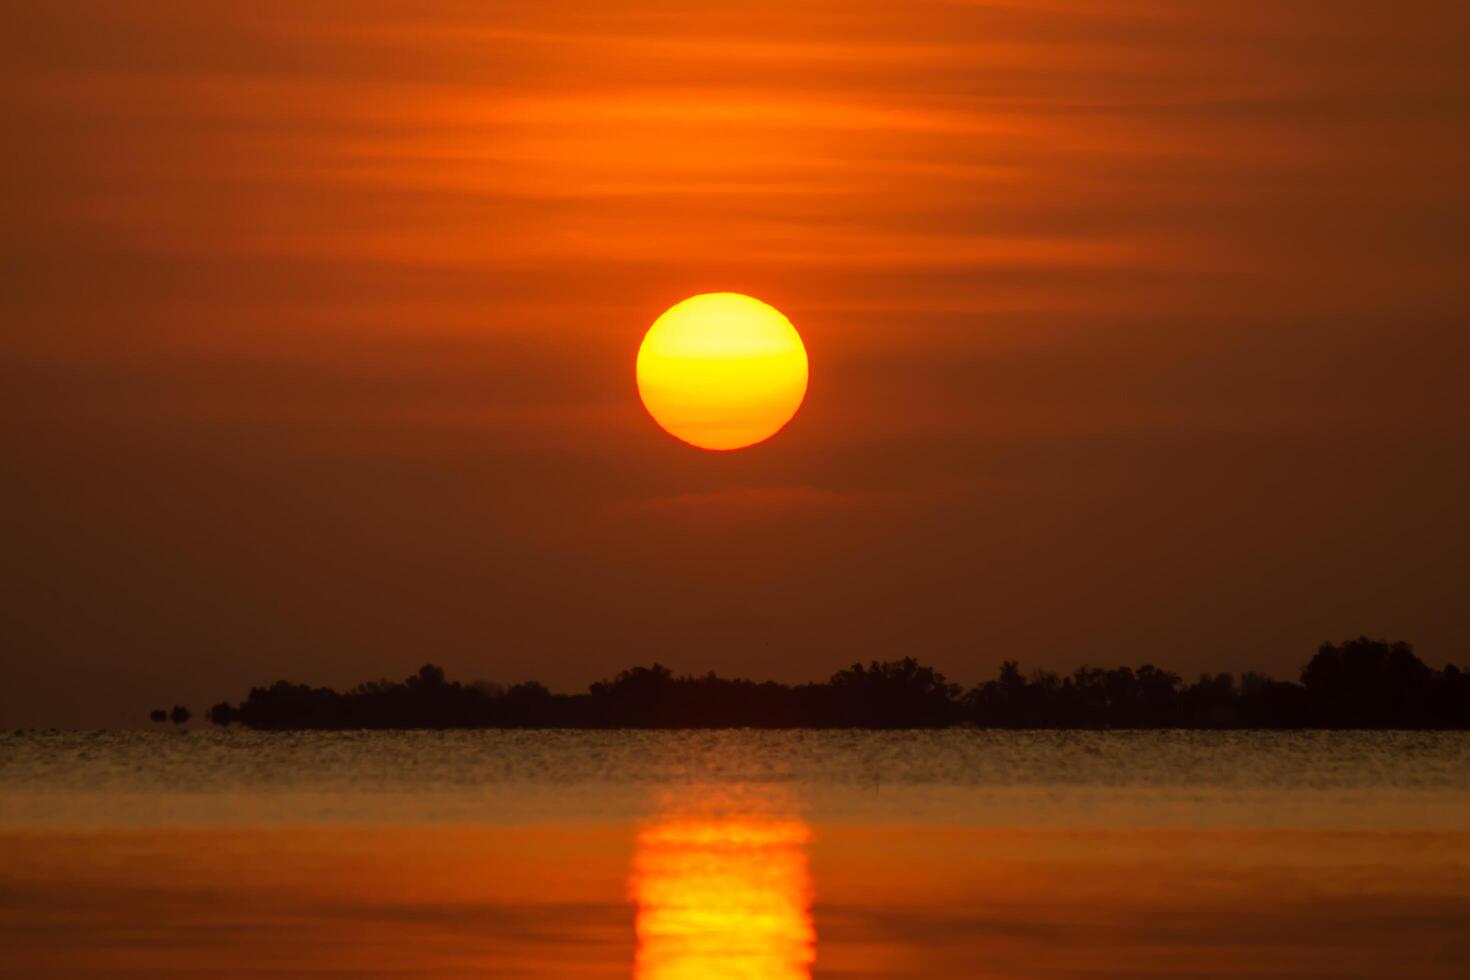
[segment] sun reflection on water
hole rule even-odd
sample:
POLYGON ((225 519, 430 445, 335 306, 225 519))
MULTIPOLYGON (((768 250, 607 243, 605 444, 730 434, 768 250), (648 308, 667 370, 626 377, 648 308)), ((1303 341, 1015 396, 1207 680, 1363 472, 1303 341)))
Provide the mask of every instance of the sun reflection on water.
POLYGON ((670 818, 645 828, 638 838, 631 888, 637 907, 635 980, 810 980, 815 951, 815 933, 810 912, 811 886, 805 847, 811 833, 804 822, 790 818, 721 816, 716 818, 670 818))

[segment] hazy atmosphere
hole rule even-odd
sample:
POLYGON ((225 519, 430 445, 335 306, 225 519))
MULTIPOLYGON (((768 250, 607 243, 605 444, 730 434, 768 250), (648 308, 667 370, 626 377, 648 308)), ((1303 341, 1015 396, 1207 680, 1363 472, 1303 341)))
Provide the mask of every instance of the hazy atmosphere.
POLYGON ((542 682, 568 692, 637 662, 795 683, 857 660, 913 655, 970 685, 1012 658, 1029 668, 1153 662, 1180 672, 1257 669, 1292 680, 1320 643, 1364 634, 1408 641, 1428 664, 1470 660, 1470 394, 1470 244, 1470 77, 1460 3, 1116 2, 622 4, 9 2, 0 46, 0 120, 9 136, 0 189, 0 535, 0 727, 132 725, 157 704, 203 706, 277 678, 337 686, 441 663, 455 678, 542 682), (695 452, 658 429, 640 404, 632 369, 645 330, 678 299, 715 290, 757 295, 791 318, 811 360, 806 402, 779 438, 736 454, 695 452))

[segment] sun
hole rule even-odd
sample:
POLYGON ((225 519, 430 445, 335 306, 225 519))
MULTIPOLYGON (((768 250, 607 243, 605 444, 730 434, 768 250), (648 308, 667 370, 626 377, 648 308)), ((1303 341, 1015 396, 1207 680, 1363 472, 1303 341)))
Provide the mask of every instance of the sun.
POLYGON ((698 448, 723 451, 744 448, 772 437, 793 417, 803 401, 808 382, 808 359, 802 340, 790 321, 771 305, 739 293, 707 293, 688 298, 665 311, 647 331, 637 356, 636 377, 641 400, 655 421, 670 434, 698 448))

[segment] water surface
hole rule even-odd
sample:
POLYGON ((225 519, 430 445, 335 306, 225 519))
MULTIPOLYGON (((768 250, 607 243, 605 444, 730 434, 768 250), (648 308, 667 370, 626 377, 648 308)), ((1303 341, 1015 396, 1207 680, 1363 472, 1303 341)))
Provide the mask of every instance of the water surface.
POLYGON ((0 736, 0 972, 7 976, 572 977, 697 978, 1283 976, 1465 976, 1470 961, 1470 736, 1441 733, 944 733, 780 732, 53 733, 0 736))

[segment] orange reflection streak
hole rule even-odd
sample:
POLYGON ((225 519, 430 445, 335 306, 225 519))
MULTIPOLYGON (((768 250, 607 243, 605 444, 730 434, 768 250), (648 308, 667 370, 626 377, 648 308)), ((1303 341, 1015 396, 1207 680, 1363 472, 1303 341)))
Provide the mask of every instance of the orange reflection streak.
POLYGON ((805 823, 793 819, 737 818, 705 820, 672 820, 649 827, 639 837, 631 888, 637 907, 635 980, 716 980, 742 978, 753 980, 809 980, 815 953, 815 933, 810 912, 811 886, 805 847, 810 835, 805 823))

